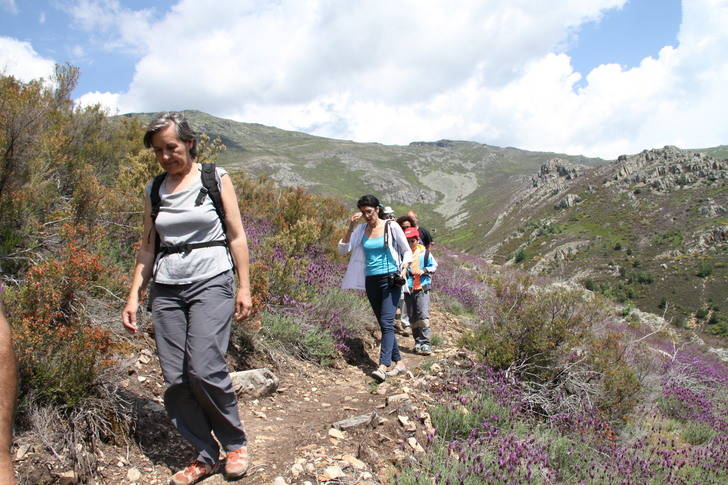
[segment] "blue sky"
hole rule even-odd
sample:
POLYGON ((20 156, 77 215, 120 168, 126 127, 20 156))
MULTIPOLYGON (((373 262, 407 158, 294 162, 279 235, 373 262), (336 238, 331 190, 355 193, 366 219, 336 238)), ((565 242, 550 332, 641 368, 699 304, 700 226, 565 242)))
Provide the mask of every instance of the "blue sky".
POLYGON ((728 0, 461 0, 455 4, 439 0, 364 0, 360 2, 272 0, 164 1, 114 0, 0 0, 0 69, 25 80, 49 72, 54 62, 67 62, 80 67, 82 75, 74 95, 81 104, 100 102, 112 113, 192 108, 240 121, 256 122, 338 138, 399 144, 415 140, 447 138, 466 139, 497 145, 611 157, 661 145, 706 146, 728 143, 728 133, 718 117, 728 108, 723 86, 728 76, 728 0))
POLYGON ((631 0, 620 9, 609 10, 600 20, 588 22, 579 27, 576 37, 566 52, 571 58, 575 71, 585 74, 602 64, 615 63, 631 68, 638 66, 643 59, 649 56, 656 57, 661 49, 666 46, 677 46, 677 40, 681 19, 681 0, 631 0))

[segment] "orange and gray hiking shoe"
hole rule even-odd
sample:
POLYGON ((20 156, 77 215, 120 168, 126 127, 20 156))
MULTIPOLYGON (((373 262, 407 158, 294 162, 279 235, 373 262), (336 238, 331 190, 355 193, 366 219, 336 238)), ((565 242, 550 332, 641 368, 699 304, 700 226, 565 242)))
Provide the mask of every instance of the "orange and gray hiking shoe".
POLYGON ((191 485, 196 483, 202 479, 207 477, 217 472, 218 466, 217 464, 213 465, 205 463, 196 459, 184 469, 174 474, 171 478, 169 484, 172 485, 191 485))
POLYGON ((231 479, 239 478, 245 475, 249 467, 249 454, 246 446, 241 447, 241 448, 228 452, 226 456, 224 471, 226 478, 231 479))

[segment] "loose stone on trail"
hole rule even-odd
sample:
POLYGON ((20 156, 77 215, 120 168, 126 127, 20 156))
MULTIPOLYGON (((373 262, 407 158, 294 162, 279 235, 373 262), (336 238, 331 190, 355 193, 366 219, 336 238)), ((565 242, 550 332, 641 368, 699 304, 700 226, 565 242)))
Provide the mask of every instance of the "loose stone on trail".
POLYGON ((239 398, 244 401, 267 396, 276 392, 279 384, 278 378, 267 368, 255 369, 230 373, 233 386, 239 398))
POLYGON ((368 414, 358 416, 346 419, 341 421, 335 422, 332 426, 337 429, 342 430, 346 430, 363 426, 369 425, 377 416, 377 412, 373 412, 368 414))

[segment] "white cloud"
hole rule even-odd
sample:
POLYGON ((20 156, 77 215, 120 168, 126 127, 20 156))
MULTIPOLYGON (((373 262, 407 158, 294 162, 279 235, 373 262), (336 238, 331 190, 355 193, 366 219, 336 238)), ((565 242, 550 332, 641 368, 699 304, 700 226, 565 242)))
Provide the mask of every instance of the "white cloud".
POLYGON ((75 2, 66 6, 66 10, 78 27, 102 39, 98 41, 108 50, 120 50, 143 54, 146 50, 146 39, 153 34, 150 23, 153 13, 152 9, 133 10, 122 6, 119 0, 76 0, 75 2))
POLYGON ((18 9, 15 0, 0 0, 0 8, 1 8, 13 14, 17 14, 18 13, 18 9))
POLYGON ((137 45, 143 54, 128 90, 115 99, 122 112, 194 108, 243 121, 259 122, 339 138, 402 144, 414 140, 448 138, 469 139, 491 144, 611 157, 669 143, 685 146, 709 146, 728 142, 728 125, 723 121, 728 107, 728 29, 728 3, 724 0, 683 0, 683 18, 677 47, 667 47, 630 70, 617 65, 600 65, 582 79, 563 52, 583 23, 598 19, 610 9, 621 8, 627 0, 554 0, 546 3, 527 0, 465 0, 453 2, 419 0, 342 2, 335 0, 222 0, 215 2, 182 0, 156 22, 147 11, 134 12, 121 8, 116 0, 79 1, 89 9, 77 16, 82 25, 114 33, 118 46, 137 45), (96 5, 116 13, 104 17, 96 5))
POLYGON ((85 94, 75 100, 76 106, 83 107, 99 105, 110 115, 115 115, 120 114, 118 102, 119 98, 119 94, 107 92, 103 92, 93 91, 85 94))
POLYGON ((0 73, 13 76, 22 81, 28 81, 41 77, 47 80, 54 74, 55 64, 52 60, 46 59, 42 57, 32 48, 31 44, 8 37, 0 37, 0 73))

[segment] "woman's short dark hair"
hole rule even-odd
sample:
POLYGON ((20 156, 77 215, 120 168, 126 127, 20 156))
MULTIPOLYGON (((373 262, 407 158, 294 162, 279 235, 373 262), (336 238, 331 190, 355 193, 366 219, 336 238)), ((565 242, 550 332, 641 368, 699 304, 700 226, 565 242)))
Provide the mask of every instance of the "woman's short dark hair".
POLYGON ((373 195, 362 195, 357 202, 357 208, 366 207, 373 207, 377 209, 378 215, 380 219, 384 219, 383 207, 380 203, 379 199, 373 195))
POLYGON ((193 141, 192 146, 189 152, 193 159, 197 158, 197 145, 198 137, 197 133, 193 131, 184 115, 178 112, 165 112, 150 122, 145 133, 143 141, 146 148, 152 148, 152 139, 155 134, 171 124, 175 125, 178 138, 184 142, 193 141))
POLYGON ((410 223, 410 227, 417 227, 417 225, 413 218, 409 216, 405 215, 400 217, 396 219, 397 223, 401 226, 406 221, 410 223))

